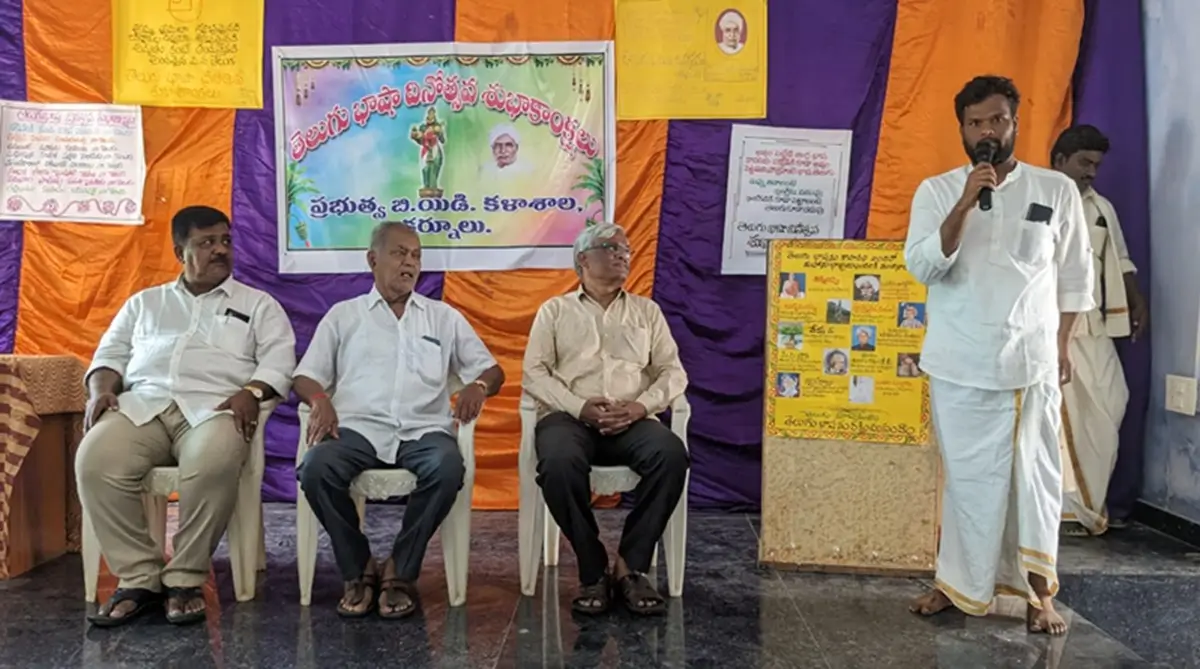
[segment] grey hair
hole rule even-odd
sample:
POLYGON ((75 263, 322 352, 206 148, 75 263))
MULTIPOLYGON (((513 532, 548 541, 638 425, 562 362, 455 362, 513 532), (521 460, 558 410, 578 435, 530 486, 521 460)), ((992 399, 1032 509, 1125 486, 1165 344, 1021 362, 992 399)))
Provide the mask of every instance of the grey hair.
POLYGON ((612 238, 619 234, 625 234, 625 230, 619 225, 605 222, 586 227, 576 239, 573 246, 574 268, 577 274, 581 276, 582 269, 578 259, 579 255, 594 248, 598 242, 612 238))
POLYGON ((370 249, 377 252, 381 251, 385 240, 389 232, 396 229, 403 229, 416 234, 416 232, 412 227, 405 223, 397 221, 385 221, 380 223, 372 230, 370 240, 370 249))

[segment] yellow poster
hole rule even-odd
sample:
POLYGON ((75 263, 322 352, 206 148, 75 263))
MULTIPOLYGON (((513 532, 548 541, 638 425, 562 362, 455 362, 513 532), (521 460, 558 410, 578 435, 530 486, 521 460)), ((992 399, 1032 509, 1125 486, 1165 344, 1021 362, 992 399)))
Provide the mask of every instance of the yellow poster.
POLYGON ((926 289, 909 274, 904 263, 902 242, 772 240, 769 252, 766 405, 766 431, 769 436, 803 439, 825 439, 904 444, 928 444, 929 408, 927 381, 918 368, 926 323, 926 289))
POLYGON ((229 108, 261 108, 263 104, 263 38, 264 0, 113 0, 113 101, 119 104, 186 107, 229 108))
POLYGON ((765 118, 767 90, 767 0, 616 0, 617 111, 619 120, 732 118, 737 119, 765 118))

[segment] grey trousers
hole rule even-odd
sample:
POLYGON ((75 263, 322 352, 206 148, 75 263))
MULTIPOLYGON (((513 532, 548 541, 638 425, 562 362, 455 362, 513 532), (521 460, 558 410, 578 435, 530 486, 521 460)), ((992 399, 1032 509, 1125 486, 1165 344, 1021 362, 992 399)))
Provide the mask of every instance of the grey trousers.
POLYGON ((395 560, 397 578, 411 582, 417 580, 429 540, 452 508, 463 483, 465 466, 455 438, 443 432, 427 433, 417 440, 401 442, 395 465, 379 461, 374 448, 366 438, 350 429, 339 428, 340 439, 329 438, 308 450, 297 472, 300 486, 315 515, 330 537, 336 561, 345 582, 361 577, 371 556, 369 541, 361 530, 357 510, 349 492, 351 481, 365 470, 398 468, 410 471, 418 478, 417 488, 408 498, 400 531, 395 540, 391 555, 395 560))

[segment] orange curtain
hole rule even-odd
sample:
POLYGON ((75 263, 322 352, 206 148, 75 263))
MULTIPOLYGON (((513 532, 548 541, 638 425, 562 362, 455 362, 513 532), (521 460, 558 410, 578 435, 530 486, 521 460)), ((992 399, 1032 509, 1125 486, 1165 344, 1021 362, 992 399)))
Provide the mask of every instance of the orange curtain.
MULTIPOLYGON (((89 361, 101 335, 125 300, 140 289, 169 280, 179 273, 170 238, 170 216, 178 209, 191 204, 208 204, 228 212, 231 206, 232 152, 235 111, 148 108, 143 109, 146 156, 148 169, 143 208, 146 224, 136 227, 53 223, 26 223, 15 349, 18 354, 71 354, 89 361)), ((111 0, 75 0, 70 3, 24 2, 24 25, 28 99, 35 102, 110 102, 112 85, 111 0)))
MULTIPOLYGON (((489 402, 476 431, 477 476, 474 501, 477 509, 516 509, 518 497, 517 453, 520 434, 519 403, 522 357, 533 317, 543 301, 577 287, 577 278, 571 270, 556 271, 466 272, 446 274, 443 298, 463 312, 503 367, 508 380, 500 394, 489 402)), ((667 135, 667 121, 618 123, 616 221, 626 227, 634 253, 628 289, 638 294, 650 295, 652 290, 667 135)), ((614 38, 614 3, 598 0, 456 0, 456 41, 474 42, 577 40, 610 40, 614 38)))
POLYGON ((996 74, 1011 77, 1021 93, 1016 154, 1019 159, 1037 165, 1048 165, 1048 153, 1057 135, 1070 124, 1071 115, 1071 82, 1084 20, 1084 0, 952 0, 899 0, 887 91, 874 177, 868 231, 869 239, 902 239, 906 232, 912 195, 922 180, 966 162, 953 109, 953 97, 969 79, 979 74, 996 74))

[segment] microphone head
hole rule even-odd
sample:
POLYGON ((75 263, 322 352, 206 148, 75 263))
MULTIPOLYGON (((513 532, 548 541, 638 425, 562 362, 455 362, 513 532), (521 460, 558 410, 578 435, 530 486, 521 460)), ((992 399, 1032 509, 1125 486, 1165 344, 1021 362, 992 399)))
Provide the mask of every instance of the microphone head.
POLYGON ((992 163, 1000 150, 1000 146, 999 141, 991 138, 981 140, 977 143, 973 152, 973 157, 976 164, 981 163, 992 163))

